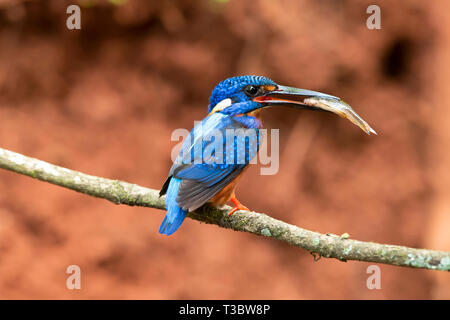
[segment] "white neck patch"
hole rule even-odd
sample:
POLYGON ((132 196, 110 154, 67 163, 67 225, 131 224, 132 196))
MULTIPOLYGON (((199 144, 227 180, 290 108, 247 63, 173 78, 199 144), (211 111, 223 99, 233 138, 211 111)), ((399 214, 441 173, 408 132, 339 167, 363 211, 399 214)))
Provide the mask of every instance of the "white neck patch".
POLYGON ((210 113, 210 114, 221 111, 222 110, 232 105, 232 100, 230 98, 226 98, 215 105, 215 106, 210 113))

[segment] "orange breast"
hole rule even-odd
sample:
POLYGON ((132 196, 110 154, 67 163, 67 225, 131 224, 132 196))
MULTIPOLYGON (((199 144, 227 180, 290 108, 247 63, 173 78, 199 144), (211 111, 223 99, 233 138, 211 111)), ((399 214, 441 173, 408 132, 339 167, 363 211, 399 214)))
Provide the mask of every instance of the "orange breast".
POLYGON ((214 207, 215 206, 226 204, 234 193, 236 186, 238 180, 244 171, 244 169, 234 180, 218 193, 207 202, 211 203, 214 207))

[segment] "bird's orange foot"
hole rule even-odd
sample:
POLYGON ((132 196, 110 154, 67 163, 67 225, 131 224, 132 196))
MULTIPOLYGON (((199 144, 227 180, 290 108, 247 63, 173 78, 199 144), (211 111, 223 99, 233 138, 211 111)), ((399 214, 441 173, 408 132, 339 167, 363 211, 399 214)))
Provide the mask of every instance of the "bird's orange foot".
POLYGON ((230 216, 235 212, 239 210, 247 211, 251 211, 250 210, 239 202, 235 197, 231 197, 231 202, 233 202, 234 206, 228 213, 228 216, 230 216))

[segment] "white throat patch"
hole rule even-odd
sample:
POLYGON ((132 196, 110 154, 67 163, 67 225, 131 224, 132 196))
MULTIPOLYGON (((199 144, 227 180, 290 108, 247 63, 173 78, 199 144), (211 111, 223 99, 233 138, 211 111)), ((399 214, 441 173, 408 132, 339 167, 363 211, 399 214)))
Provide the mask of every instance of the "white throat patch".
POLYGON ((215 106, 210 113, 210 114, 221 111, 222 110, 232 105, 232 100, 230 98, 226 98, 215 105, 215 106))

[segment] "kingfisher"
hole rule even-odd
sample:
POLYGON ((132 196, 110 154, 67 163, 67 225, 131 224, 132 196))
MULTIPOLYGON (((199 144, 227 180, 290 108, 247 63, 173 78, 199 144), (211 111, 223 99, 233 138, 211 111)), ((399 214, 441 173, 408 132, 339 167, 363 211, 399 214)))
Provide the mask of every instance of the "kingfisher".
POLYGON ((193 211, 208 203, 214 206, 221 206, 229 202, 233 203, 233 208, 228 212, 229 216, 238 210, 249 211, 236 197, 235 192, 236 184, 241 175, 258 152, 261 141, 260 129, 262 129, 261 110, 271 106, 289 106, 301 109, 319 110, 331 112, 346 118, 358 126, 368 134, 376 132, 346 103, 339 98, 325 93, 279 85, 270 79, 262 76, 247 75, 229 78, 221 82, 213 89, 208 106, 208 115, 201 121, 197 123, 184 141, 181 149, 169 172, 168 176, 160 192, 160 196, 166 195, 165 199, 167 212, 159 229, 159 233, 166 235, 171 235, 181 226, 188 212, 193 211), (236 132, 242 133, 243 129, 255 134, 246 134, 242 140, 236 132))

